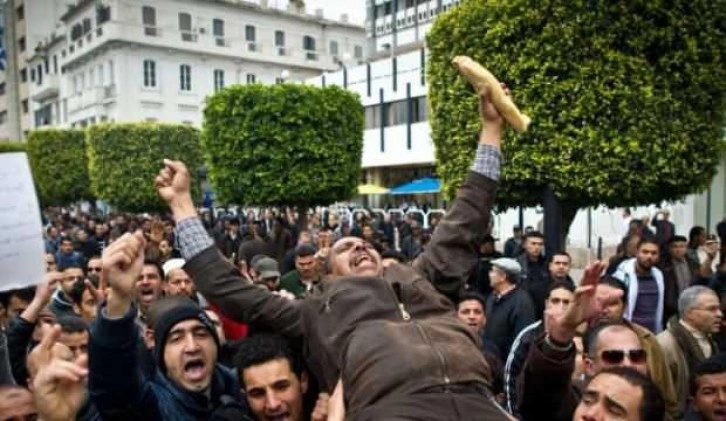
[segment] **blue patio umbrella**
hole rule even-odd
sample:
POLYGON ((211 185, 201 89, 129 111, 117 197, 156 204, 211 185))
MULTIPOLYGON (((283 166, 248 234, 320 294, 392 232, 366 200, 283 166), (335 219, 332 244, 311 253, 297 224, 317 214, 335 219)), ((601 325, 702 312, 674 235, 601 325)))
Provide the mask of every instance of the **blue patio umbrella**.
POLYGON ((440 180, 436 178, 432 178, 426 177, 403 184, 393 188, 389 192, 390 195, 399 195, 422 194, 432 194, 440 192, 440 180))

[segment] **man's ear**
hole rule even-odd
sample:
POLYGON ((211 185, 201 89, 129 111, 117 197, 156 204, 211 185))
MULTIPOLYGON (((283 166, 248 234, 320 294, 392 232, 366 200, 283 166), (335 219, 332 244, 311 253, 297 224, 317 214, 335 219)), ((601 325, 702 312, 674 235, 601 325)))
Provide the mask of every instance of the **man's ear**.
POLYGON ((300 383, 301 391, 303 395, 307 392, 309 384, 309 381, 307 372, 303 371, 300 376, 300 383))
POLYGON ((587 356, 583 355, 584 363, 584 369, 585 373, 588 378, 592 377, 596 374, 595 363, 592 359, 587 356))

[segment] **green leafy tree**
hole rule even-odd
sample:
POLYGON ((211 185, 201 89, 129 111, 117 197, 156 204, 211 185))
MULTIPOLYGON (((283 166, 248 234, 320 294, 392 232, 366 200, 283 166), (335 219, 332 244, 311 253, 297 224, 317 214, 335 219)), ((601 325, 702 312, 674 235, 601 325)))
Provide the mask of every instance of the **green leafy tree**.
MULTIPOLYGON (((166 207, 159 198, 154 186, 154 180, 165 158, 184 161, 194 177, 201 166, 202 157, 199 141, 199 132, 195 128, 183 125, 140 123, 128 124, 103 124, 91 126, 87 131, 87 143, 89 163, 89 171, 92 189, 98 198, 105 200, 118 209, 133 212, 165 211, 166 207)), ((194 197, 198 200, 200 190, 198 184, 192 182, 194 197)))
POLYGON ((363 127, 363 111, 357 96, 338 87, 321 88, 295 84, 234 86, 220 91, 208 99, 204 113, 203 141, 210 180, 220 201, 227 204, 281 205, 294 205, 303 208, 316 205, 325 205, 352 197, 360 175, 363 127))
POLYGON ((577 0, 573 1, 469 0, 437 18, 426 40, 431 54, 427 70, 433 138, 436 148, 438 170, 450 198, 455 192, 470 164, 479 128, 476 96, 450 63, 455 55, 468 55, 485 66, 513 89, 515 101, 534 121, 532 129, 521 136, 510 130, 503 141, 505 160, 498 203, 503 207, 541 205, 545 187, 552 186, 563 210, 563 226, 566 232, 578 209, 602 204, 612 207, 642 205, 677 199, 706 188, 715 174, 723 136, 726 83, 726 0, 577 0))
POLYGON ((83 130, 71 130, 45 129, 30 132, 27 138, 27 151, 34 179, 40 202, 43 206, 56 206, 65 205, 91 198, 90 185, 85 144, 85 134, 83 130))

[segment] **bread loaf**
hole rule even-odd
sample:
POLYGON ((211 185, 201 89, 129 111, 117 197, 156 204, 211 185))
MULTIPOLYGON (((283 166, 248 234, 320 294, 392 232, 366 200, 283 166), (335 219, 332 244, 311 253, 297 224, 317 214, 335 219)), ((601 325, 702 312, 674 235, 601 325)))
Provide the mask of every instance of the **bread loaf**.
POLYGON ((478 63, 466 56, 457 56, 452 61, 455 67, 474 88, 481 95, 489 94, 493 104, 505 120, 519 133, 526 131, 531 121, 529 117, 521 112, 510 98, 505 93, 496 77, 490 72, 478 63))

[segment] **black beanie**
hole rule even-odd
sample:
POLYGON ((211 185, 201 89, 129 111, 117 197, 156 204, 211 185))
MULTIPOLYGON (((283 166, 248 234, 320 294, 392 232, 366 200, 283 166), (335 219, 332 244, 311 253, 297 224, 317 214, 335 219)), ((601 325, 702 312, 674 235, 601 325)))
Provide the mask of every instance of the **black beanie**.
POLYGON ((160 315, 154 327, 155 343, 155 355, 158 367, 165 373, 166 369, 164 361, 164 351, 168 334, 176 324, 183 321, 193 319, 200 321, 211 334, 219 350, 220 344, 216 329, 213 323, 205 311, 195 304, 183 304, 169 309, 160 315))

